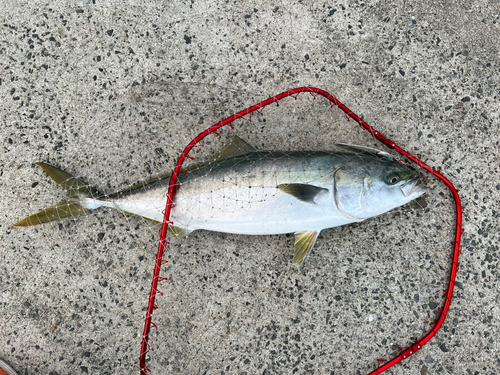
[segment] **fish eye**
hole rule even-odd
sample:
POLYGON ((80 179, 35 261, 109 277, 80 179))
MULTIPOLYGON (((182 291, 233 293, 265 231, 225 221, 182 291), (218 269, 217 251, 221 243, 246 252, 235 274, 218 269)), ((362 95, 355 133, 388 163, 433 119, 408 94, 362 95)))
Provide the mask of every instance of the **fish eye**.
POLYGON ((399 175, 395 173, 390 173, 386 178, 386 182, 391 185, 394 185, 400 181, 400 179, 399 175))

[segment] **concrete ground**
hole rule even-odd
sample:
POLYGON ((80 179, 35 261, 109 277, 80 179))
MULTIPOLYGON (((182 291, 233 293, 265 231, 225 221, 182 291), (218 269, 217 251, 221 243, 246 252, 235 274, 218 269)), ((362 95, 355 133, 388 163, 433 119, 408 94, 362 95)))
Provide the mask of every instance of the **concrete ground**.
MULTIPOLYGON (((1 8, 0 39, 0 190, 0 357, 22 374, 138 374, 141 339, 160 226, 107 209, 72 219, 30 228, 12 228, 15 222, 64 198, 65 194, 34 162, 50 162, 110 194, 146 178, 169 172, 186 144, 199 132, 228 115, 292 87, 313 86, 327 90, 381 132, 449 178, 459 188, 464 210, 463 249, 453 302, 443 328, 420 352, 386 372, 393 374, 499 374, 499 230, 500 163, 499 158, 500 72, 499 57, 500 7, 496 1, 414 2, 345 1, 235 2, 164 1, 124 2, 79 1, 53 2, 5 0, 1 8)), ((300 268, 291 266, 293 236, 239 236, 199 231, 167 250, 161 292, 153 319, 160 329, 152 334, 148 365, 154 374, 366 374, 375 369, 379 358, 389 359, 429 331, 429 324, 439 316, 450 267, 453 237, 454 209, 449 192, 436 179, 428 178, 429 194, 418 202, 366 222, 323 231, 312 254, 300 268)), ((253 123, 240 122, 234 131, 260 149, 328 149, 335 141, 378 145, 327 103, 303 94, 255 115, 253 123)), ((215 151, 215 140, 206 142, 215 151)))

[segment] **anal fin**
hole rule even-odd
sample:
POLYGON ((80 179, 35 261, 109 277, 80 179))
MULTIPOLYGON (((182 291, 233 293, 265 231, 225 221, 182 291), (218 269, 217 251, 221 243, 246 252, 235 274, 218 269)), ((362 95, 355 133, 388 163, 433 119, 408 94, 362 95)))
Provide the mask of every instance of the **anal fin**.
POLYGON ((301 231, 295 233, 295 250, 293 260, 293 264, 301 264, 311 251, 313 247, 320 232, 320 230, 310 230, 308 231, 301 231))
POLYGON ((169 225, 167 231, 168 229, 168 234, 169 234, 173 237, 175 241, 177 241, 181 239, 190 234, 193 230, 172 225, 169 225))

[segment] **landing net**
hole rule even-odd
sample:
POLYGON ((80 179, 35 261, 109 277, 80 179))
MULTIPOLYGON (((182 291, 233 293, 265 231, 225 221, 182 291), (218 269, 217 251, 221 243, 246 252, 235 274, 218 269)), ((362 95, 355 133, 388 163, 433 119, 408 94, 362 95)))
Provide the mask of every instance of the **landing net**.
MULTIPOLYGON (((137 349, 141 340, 140 365, 141 374, 208 374, 340 372, 344 374, 378 374, 418 352, 442 327, 453 295, 460 247, 461 207, 456 189, 439 171, 429 167, 423 160, 438 164, 411 131, 406 131, 382 109, 366 107, 367 103, 353 103, 374 123, 385 127, 378 132, 324 90, 307 87, 291 90, 254 105, 255 98, 270 96, 205 84, 170 82, 143 82, 112 98, 102 98, 103 107, 89 109, 88 122, 67 118, 46 122, 46 135, 51 148, 41 148, 35 160, 52 164, 79 180, 90 199, 111 200, 147 189, 154 183, 164 184, 158 222, 118 211, 112 206, 93 209, 73 216, 62 206, 52 214, 67 218, 27 228, 16 228, 21 243, 29 244, 28 255, 16 255, 23 246, 13 243, 6 261, 19 267, 37 267, 32 281, 19 280, 20 287, 37 288, 40 292, 24 301, 17 315, 28 322, 39 322, 39 316, 50 321, 54 356, 71 356, 84 359, 79 365, 94 373, 131 373, 137 370, 137 349), (178 240, 167 234, 172 206, 177 204, 186 179, 219 164, 225 157, 219 152, 233 141, 235 135, 259 152, 270 151, 296 157, 296 151, 342 152, 337 143, 360 145, 388 152, 417 169, 426 178, 427 194, 399 208, 365 221, 322 230, 309 256, 299 265, 293 265, 294 234, 250 235, 197 230, 178 240), (58 333, 64 330, 78 333, 72 342, 58 333), (150 247, 162 236, 156 256, 150 247), (45 272, 56 276, 44 280, 45 272), (404 144, 407 152, 395 144, 404 144), (174 191, 180 180, 180 191, 174 191)), ((21 203, 15 204, 18 220, 65 199, 69 196, 36 165, 23 165, 33 170, 33 181, 20 181, 14 172, 4 177, 13 187, 20 186, 21 203)), ((228 200, 220 212, 235 213, 250 202, 247 195, 228 200)), ((438 343, 446 343, 452 333, 440 331, 438 343)), ((413 365, 411 360, 402 362, 403 372, 413 365)), ((199 200, 193 210, 207 205, 208 200, 199 200)), ((192 180, 205 183, 203 174, 192 180)))
MULTIPOLYGON (((400 154, 413 162, 420 168, 441 180, 451 192, 455 201, 456 215, 456 230, 454 242, 454 247, 449 278, 448 288, 444 290, 444 297, 443 306, 438 308, 437 319, 429 323, 431 328, 429 332, 422 337, 409 341, 406 339, 404 346, 398 346, 399 353, 390 360, 377 359, 377 368, 369 374, 379 374, 396 364, 411 356, 421 349, 437 332, 441 327, 445 319, 450 306, 452 296, 455 283, 455 278, 458 267, 458 258, 460 250, 460 237, 462 233, 461 222, 461 213, 462 209, 457 191, 454 187, 440 172, 433 169, 421 161, 419 157, 408 152, 397 145, 392 141, 370 126, 331 95, 325 91, 316 88, 308 87, 302 87, 285 92, 246 109, 221 121, 202 132, 192 140, 184 150, 179 158, 174 171, 170 179, 167 202, 164 214, 163 226, 160 235, 160 241, 150 296, 142 345, 140 361, 141 367, 141 373, 145 374, 150 370, 146 364, 147 355, 151 352, 151 347, 149 341, 151 326, 158 330, 158 325, 152 323, 152 315, 154 310, 159 307, 155 304, 156 294, 164 295, 158 289, 158 282, 168 279, 159 276, 161 266, 169 262, 163 259, 169 243, 166 238, 168 225, 175 225, 175 223, 170 221, 171 208, 175 206, 175 193, 177 188, 180 187, 177 181, 180 173, 188 173, 182 169, 185 158, 194 159, 190 154, 195 146, 204 146, 205 137, 212 135, 220 136, 221 128, 228 125, 233 131, 235 128, 235 122, 242 119, 252 123, 252 116, 256 113, 263 115, 263 110, 269 105, 274 104, 279 105, 281 100, 287 97, 292 97, 297 101, 299 94, 305 95, 310 94, 315 101, 319 96, 325 98, 330 108, 337 108, 344 112, 347 121, 353 120, 359 124, 362 129, 368 131, 372 137, 383 144, 387 147, 396 151, 400 154)), ((234 345, 235 355, 243 355, 238 350, 238 334, 246 334, 245 329, 241 330, 242 326, 241 322, 233 323, 232 317, 225 326, 215 325, 221 336, 213 345, 219 346, 222 340, 229 338, 230 346, 234 345)), ((197 368, 197 373, 202 373, 204 369, 209 368, 211 361, 209 357, 201 358, 194 358, 190 356, 185 356, 186 361, 179 360, 175 360, 164 363, 163 366, 170 364, 174 364, 174 369, 180 371, 179 365, 185 367, 180 372, 190 372, 197 368)), ((302 318, 306 320, 309 326, 316 326, 310 321, 318 314, 324 315, 325 313, 315 309, 309 300, 310 308, 301 308, 309 303, 302 301, 310 298, 304 296, 307 292, 313 293, 313 290, 307 290, 299 293, 299 307, 304 314, 302 318)), ((268 349, 269 345, 269 337, 273 340, 277 338, 275 333, 266 335, 262 328, 256 330, 260 334, 264 333, 265 339, 258 341, 258 347, 262 343, 267 340, 262 351, 276 355, 276 351, 268 349)), ((383 331, 382 326, 389 331, 391 330, 390 323, 386 324, 380 314, 377 318, 380 324, 374 324, 379 329, 383 331)), ((195 345, 197 355, 200 351, 201 341, 206 340, 209 329, 207 332, 201 335, 196 334, 200 339, 195 345)), ((313 339, 314 352, 320 350, 319 356, 325 355, 327 346, 321 345, 319 349, 313 339)), ((300 342, 300 334, 281 335, 282 338, 291 339, 300 342)), ((170 355, 176 352, 178 356, 184 356, 184 352, 173 349, 167 351, 170 355)), ((325 321, 327 324, 331 317, 331 310, 326 310, 326 314, 325 321)), ((229 370, 231 365, 226 365, 224 361, 218 364, 222 368, 229 370)), ((371 292, 383 295, 386 294, 378 288, 374 288, 371 292)), ((226 305, 227 312, 225 316, 230 317, 232 308, 226 305)), ((364 335, 367 339, 364 343, 373 346, 366 342, 369 341, 370 334, 367 331, 364 335)), ((259 368, 260 370, 267 361, 261 359, 259 368)), ((297 359, 304 357, 298 354, 302 350, 297 350, 295 354, 297 359)), ((388 263, 384 262, 384 266, 390 266, 391 257, 387 257, 388 263)), ((337 301, 343 300, 342 296, 338 295, 333 298, 337 301)), ((364 305, 359 304, 357 311, 366 309, 364 305)), ((414 300, 418 302, 420 298, 419 294, 414 294, 414 300)), ((373 354, 369 353, 365 357, 373 360, 373 354)), ((368 319, 371 323, 375 318, 370 314, 368 319)), ((296 111, 293 104, 287 110, 296 111)), ((283 289, 278 287, 279 292, 277 294, 278 299, 283 289)), ((398 281, 397 283, 403 293, 404 288, 398 281)), ((246 359, 243 363, 250 364, 252 360, 246 359)), ((387 292, 391 293, 386 282, 385 288, 387 292)), ((160 356, 167 358, 171 357, 165 353, 160 356)), ((418 312, 414 311, 415 317, 420 318, 418 312)), ((345 362, 341 362, 341 367, 346 368, 345 362)), ((413 327, 415 328, 414 320, 410 317, 413 327)), ((390 307, 384 306, 385 310, 392 310, 390 307)), ((384 315, 391 315, 388 311, 384 311, 384 315)), ((213 277, 216 278, 222 274, 214 274, 213 277)), ((233 286, 226 291, 233 292, 233 286)), ((234 357, 226 359, 230 359, 226 363, 233 361, 234 357)), ((181 299, 170 303, 178 302, 183 303, 181 299)), ((217 321, 217 317, 213 316, 210 318, 217 321)), ((316 358, 316 354, 313 354, 310 359, 316 358)), ((411 287, 415 287, 415 283, 410 283, 411 287)), ((388 340, 383 340, 382 344, 386 344, 388 340)), ((404 331, 400 326, 397 331, 404 331)), ((347 258, 350 263, 353 262, 351 258, 347 258)), ((314 291, 315 298, 319 292, 314 291)), ((403 318, 401 318, 398 325, 403 322, 403 318)), ((323 330, 322 339, 326 336, 323 330)), ((414 337, 416 332, 409 334, 414 337)), ((399 241, 398 246, 404 246, 399 241)), ((287 274, 285 280, 291 277, 287 274)), ((390 281, 396 281, 391 276, 390 281)), ((176 308, 182 308, 181 303, 176 308)), ((295 323, 294 318, 291 317, 291 321, 295 323)), ((355 271, 355 278, 359 271, 355 271)), ((208 281, 205 275, 203 280, 208 281)), ((276 349, 282 349, 278 346, 275 346, 276 349)), ((354 314, 359 318, 358 312, 354 314)), ((271 325, 276 324, 271 320, 271 325)), ((408 243, 404 239, 403 244, 408 243)), ((361 290, 367 291, 366 287, 361 290)), ((386 296, 387 300, 392 298, 386 296)), ((194 330, 199 327, 195 325, 194 330)), ((299 131, 297 128, 292 131, 299 131)), ((275 286, 275 282, 270 285, 275 286)), ((300 322, 301 318, 296 318, 300 322)), ((172 348, 172 343, 168 344, 172 348)), ((240 255, 233 252, 236 256, 240 255)), ((331 305, 332 300, 327 306, 331 305)), ((264 297, 268 299, 269 295, 264 297)), ((411 261, 408 265, 412 265, 411 261)), ((265 327, 270 331, 269 327, 265 327)), ((270 357, 274 359, 272 354, 270 357)), ((254 316, 253 319, 258 318, 254 316)))

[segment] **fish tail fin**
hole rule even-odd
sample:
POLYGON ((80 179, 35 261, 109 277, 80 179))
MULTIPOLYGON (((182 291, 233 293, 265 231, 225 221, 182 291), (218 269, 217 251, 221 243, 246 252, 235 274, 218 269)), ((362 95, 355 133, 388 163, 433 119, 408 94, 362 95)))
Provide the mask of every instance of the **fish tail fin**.
POLYGON ((31 226, 59 220, 69 217, 73 217, 88 211, 90 210, 84 207, 80 203, 69 200, 64 200, 52 206, 48 207, 36 214, 30 216, 12 225, 16 227, 27 226, 31 226))
POLYGON ((83 202, 87 198, 91 198, 94 202, 104 196, 99 191, 81 181, 69 174, 55 167, 45 163, 36 163, 57 183, 67 191, 68 199, 64 200, 18 222, 12 225, 17 227, 22 226, 30 226, 60 220, 69 217, 74 217, 83 213, 87 212, 92 208, 96 208, 100 205, 93 204, 91 208, 83 202))

